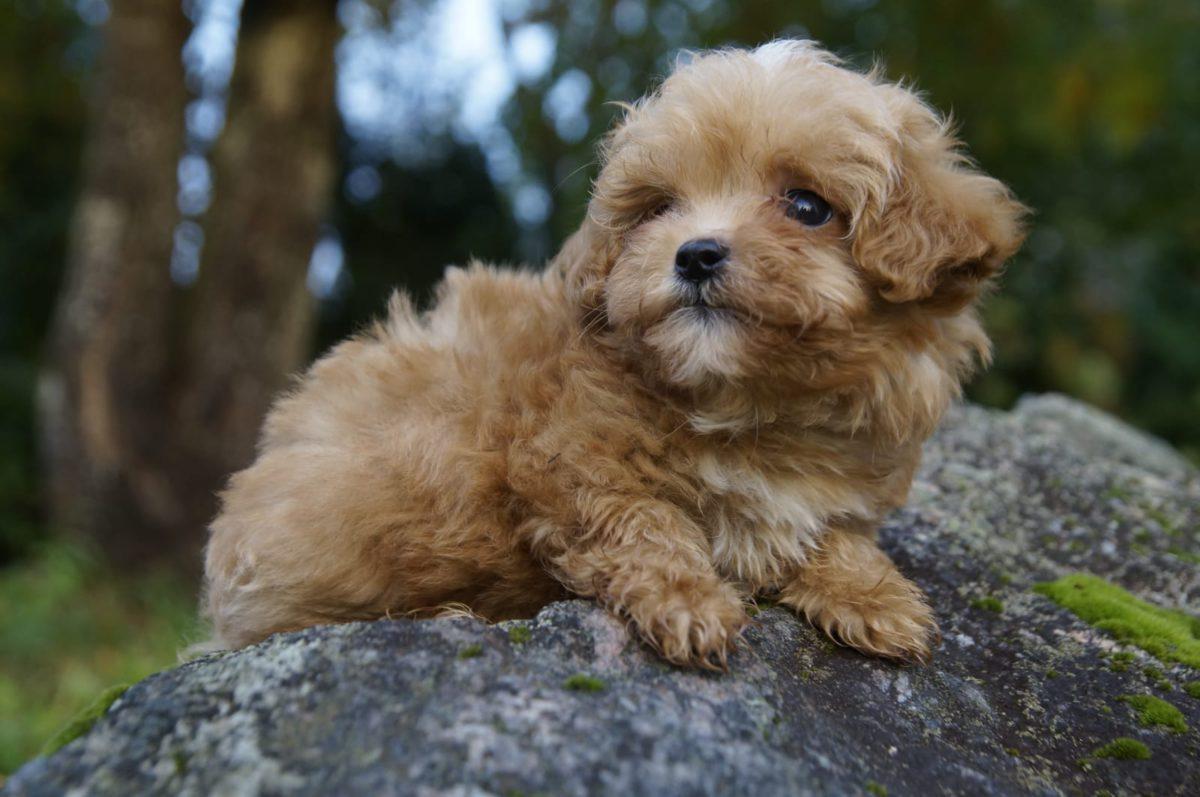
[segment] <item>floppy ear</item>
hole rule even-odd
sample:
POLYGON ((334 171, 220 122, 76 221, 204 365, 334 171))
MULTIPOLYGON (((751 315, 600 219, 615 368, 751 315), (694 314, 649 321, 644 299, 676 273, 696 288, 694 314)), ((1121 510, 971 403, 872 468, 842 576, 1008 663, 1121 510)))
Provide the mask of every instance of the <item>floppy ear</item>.
POLYGON ((902 93, 906 106, 900 137, 900 152, 888 190, 876 197, 858 221, 852 254, 885 300, 896 303, 920 301, 953 312, 972 302, 984 285, 1019 248, 1024 236, 1021 220, 1027 211, 1002 183, 976 170, 933 112, 903 88, 892 87, 902 93))
POLYGON ((568 301, 583 313, 590 313, 604 308, 604 284, 616 256, 615 247, 610 241, 611 237, 588 216, 580 228, 568 238, 552 262, 551 269, 563 276, 568 301))

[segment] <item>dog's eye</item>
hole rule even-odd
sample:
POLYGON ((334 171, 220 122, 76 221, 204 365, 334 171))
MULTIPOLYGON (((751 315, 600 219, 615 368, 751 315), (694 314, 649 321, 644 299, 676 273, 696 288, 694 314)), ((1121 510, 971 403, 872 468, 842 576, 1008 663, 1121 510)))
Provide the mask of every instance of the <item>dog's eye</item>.
POLYGON ((662 216, 671 210, 673 203, 670 199, 665 199, 650 207, 642 216, 641 221, 646 222, 662 216))
POLYGON ((833 217, 833 211, 828 202, 814 192, 802 189, 791 189, 786 194, 788 205, 786 211, 787 216, 798 221, 807 226, 817 227, 826 223, 833 217))

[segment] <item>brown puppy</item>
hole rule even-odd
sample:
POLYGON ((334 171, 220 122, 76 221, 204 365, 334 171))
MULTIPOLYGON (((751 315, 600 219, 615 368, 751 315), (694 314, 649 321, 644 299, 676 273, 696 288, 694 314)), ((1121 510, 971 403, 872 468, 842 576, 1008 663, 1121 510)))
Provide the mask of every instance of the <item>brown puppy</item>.
POLYGON ((207 551, 207 611, 220 642, 236 647, 310 624, 436 612, 458 603, 491 620, 526 616, 566 593, 594 597, 629 619, 668 660, 686 664, 720 666, 748 618, 743 605, 755 595, 771 595, 862 652, 925 660, 936 625, 921 593, 875 545, 871 532, 883 514, 903 503, 924 441, 989 345, 972 306, 983 285, 1019 247, 1022 208, 999 182, 972 169, 940 117, 906 89, 843 68, 811 43, 779 41, 751 51, 725 50, 698 56, 633 107, 607 140, 587 219, 544 273, 512 273, 477 265, 448 271, 434 308, 419 316, 404 296, 394 298, 387 320, 323 357, 269 415, 255 464, 232 478, 207 551))

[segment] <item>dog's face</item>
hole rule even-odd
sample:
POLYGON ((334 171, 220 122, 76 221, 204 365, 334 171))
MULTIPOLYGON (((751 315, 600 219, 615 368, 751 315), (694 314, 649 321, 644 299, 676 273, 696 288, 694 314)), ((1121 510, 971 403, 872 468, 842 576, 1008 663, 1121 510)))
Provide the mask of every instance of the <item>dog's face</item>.
POLYGON ((603 147, 604 162, 584 226, 574 242, 577 258, 566 257, 572 296, 592 313, 603 313, 608 331, 623 337, 638 356, 651 360, 665 380, 685 388, 718 382, 793 384, 836 378, 837 368, 868 368, 873 349, 921 327, 931 334, 938 321, 967 311, 979 288, 1019 246, 1021 207, 1000 183, 973 170, 960 154, 941 119, 908 90, 839 67, 829 55, 805 42, 776 42, 753 51, 721 51, 704 55, 677 69, 657 92, 631 108, 603 147))

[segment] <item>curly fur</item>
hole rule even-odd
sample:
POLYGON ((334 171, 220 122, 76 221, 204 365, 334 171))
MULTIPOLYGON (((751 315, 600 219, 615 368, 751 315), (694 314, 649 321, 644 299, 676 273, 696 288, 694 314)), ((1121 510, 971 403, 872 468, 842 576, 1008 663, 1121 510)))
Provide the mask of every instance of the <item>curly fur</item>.
POLYGON ((908 89, 846 69, 812 43, 780 41, 750 51, 730 49, 698 55, 627 112, 601 148, 603 164, 584 223, 543 273, 507 272, 476 264, 448 271, 432 310, 419 315, 404 296, 394 298, 385 321, 327 353, 269 413, 254 464, 231 479, 207 549, 207 612, 219 641, 235 647, 310 624, 403 615, 433 615, 453 603, 492 620, 526 616, 567 593, 594 597, 634 623, 646 640, 673 662, 720 668, 746 622, 745 602, 772 594, 842 641, 867 652, 903 659, 925 659, 936 627, 920 592, 876 547, 870 533, 882 515, 904 502, 925 439, 989 345, 973 309, 979 293, 1020 245, 1022 208, 999 182, 973 169, 940 117, 908 89), (676 249, 696 236, 721 238, 733 252, 721 278, 704 285, 704 307, 692 305, 672 271, 676 249), (816 191, 837 210, 830 224, 808 228, 785 215, 784 193, 793 187, 816 191))

